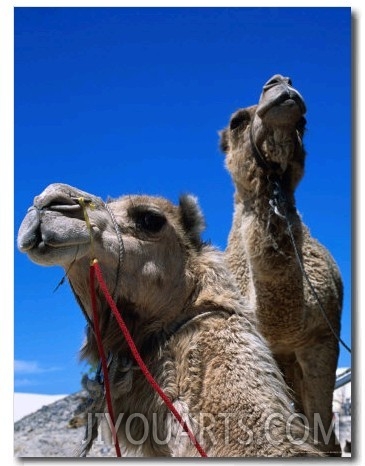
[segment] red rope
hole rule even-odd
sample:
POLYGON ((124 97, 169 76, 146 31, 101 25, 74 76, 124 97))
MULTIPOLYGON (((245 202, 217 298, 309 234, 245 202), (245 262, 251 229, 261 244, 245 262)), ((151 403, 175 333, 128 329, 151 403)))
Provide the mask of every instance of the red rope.
POLYGON ((116 451, 117 457, 122 457, 121 452, 117 435, 115 427, 115 420, 112 403, 107 363, 105 353, 103 348, 101 335, 99 326, 99 322, 97 308, 95 286, 95 269, 92 265, 90 268, 90 281, 91 297, 93 314, 94 330, 99 353, 101 361, 104 379, 105 393, 107 404, 108 410, 110 417, 111 429, 116 451))
MULTIPOLYGON (((143 361, 133 340, 132 337, 109 292, 106 284, 103 278, 101 270, 97 260, 94 260, 91 266, 91 270, 95 271, 95 274, 101 289, 114 315, 134 357, 142 372, 149 383, 162 399, 167 407, 188 435, 190 439, 202 457, 207 457, 207 454, 199 443, 196 438, 171 401, 158 384, 143 361)), ((90 276, 94 277, 94 272, 90 272, 90 276)), ((104 376, 105 382, 107 378, 104 372, 104 376)), ((91 292, 95 294, 95 288, 91 292)), ((96 300, 95 295, 92 300, 96 300)))

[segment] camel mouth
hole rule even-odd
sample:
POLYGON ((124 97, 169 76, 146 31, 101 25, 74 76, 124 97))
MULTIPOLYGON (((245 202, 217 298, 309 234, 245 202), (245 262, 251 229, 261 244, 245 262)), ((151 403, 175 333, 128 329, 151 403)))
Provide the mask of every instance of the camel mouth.
POLYGON ((303 97, 293 88, 288 88, 272 99, 261 98, 259 104, 257 108, 257 114, 260 118, 264 118, 268 111, 277 108, 278 110, 281 108, 286 111, 291 108, 296 108, 302 116, 306 113, 306 108, 303 97))
POLYGON ((63 261, 70 257, 74 257, 76 252, 83 250, 84 245, 89 246, 90 242, 90 236, 83 219, 77 217, 80 210, 77 206, 54 204, 48 209, 40 209, 34 206, 29 209, 20 227, 17 242, 19 250, 28 254, 31 259, 37 263, 48 264, 50 260, 55 261, 57 257, 63 261), (64 213, 69 213, 68 221, 65 226, 65 220, 67 217, 64 213))
POLYGON ((90 243, 85 241, 74 241, 70 243, 52 241, 51 239, 42 239, 43 233, 41 231, 36 241, 27 244, 21 239, 19 239, 18 244, 19 250, 26 253, 31 260, 37 264, 46 266, 57 265, 66 266, 75 260, 84 256, 89 250, 90 243))

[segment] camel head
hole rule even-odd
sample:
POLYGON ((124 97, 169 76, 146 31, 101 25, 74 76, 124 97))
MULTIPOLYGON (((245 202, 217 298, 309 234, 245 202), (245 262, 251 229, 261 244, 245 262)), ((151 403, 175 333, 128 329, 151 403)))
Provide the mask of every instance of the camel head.
POLYGON ((177 207, 164 198, 139 195, 126 196, 104 203, 101 198, 64 184, 52 184, 35 198, 20 227, 18 235, 18 248, 37 264, 46 265, 60 265, 65 269, 72 288, 81 306, 92 319, 89 291, 89 270, 90 260, 97 258, 110 292, 121 307, 129 309, 134 321, 154 322, 155 326, 168 324, 179 319, 193 290, 195 279, 190 263, 203 247, 200 234, 204 227, 204 220, 196 200, 193 196, 182 196, 177 207))
POLYGON ((275 174, 284 177, 289 172, 288 178, 295 186, 303 175, 304 161, 305 156, 302 142, 306 121, 304 117, 306 110, 304 100, 298 91, 292 87, 291 79, 279 75, 275 75, 264 84, 258 104, 236 111, 232 116, 228 127, 221 132, 221 148, 226 155, 226 165, 232 176, 237 187, 241 185, 247 189, 245 183, 250 177, 250 173, 257 167, 266 175, 275 174))

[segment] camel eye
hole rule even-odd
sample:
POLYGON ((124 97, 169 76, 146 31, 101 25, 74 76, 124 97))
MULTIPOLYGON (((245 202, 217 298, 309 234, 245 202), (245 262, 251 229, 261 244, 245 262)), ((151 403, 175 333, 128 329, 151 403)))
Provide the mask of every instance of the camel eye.
POLYGON ((139 212, 136 217, 136 225, 138 229, 144 231, 148 232, 155 233, 159 232, 166 223, 166 218, 162 214, 155 212, 147 211, 139 212))

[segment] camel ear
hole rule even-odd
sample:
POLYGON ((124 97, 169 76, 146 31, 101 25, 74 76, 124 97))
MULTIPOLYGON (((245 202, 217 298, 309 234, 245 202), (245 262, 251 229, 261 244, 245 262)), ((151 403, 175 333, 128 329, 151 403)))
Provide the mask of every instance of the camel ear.
POLYGON ((220 147, 221 151, 227 154, 229 150, 229 133, 237 129, 244 131, 247 126, 250 122, 252 117, 250 112, 252 112, 254 107, 250 107, 246 109, 240 109, 235 112, 232 116, 230 120, 229 127, 224 129, 219 132, 220 140, 220 147))
POLYGON ((225 153, 227 153, 229 149, 228 136, 228 129, 224 129, 218 133, 220 137, 220 150, 225 153))
POLYGON ((180 218, 184 229, 193 245, 198 248, 202 245, 201 233, 205 228, 205 220, 197 199, 194 195, 184 195, 180 197, 179 202, 180 218))

